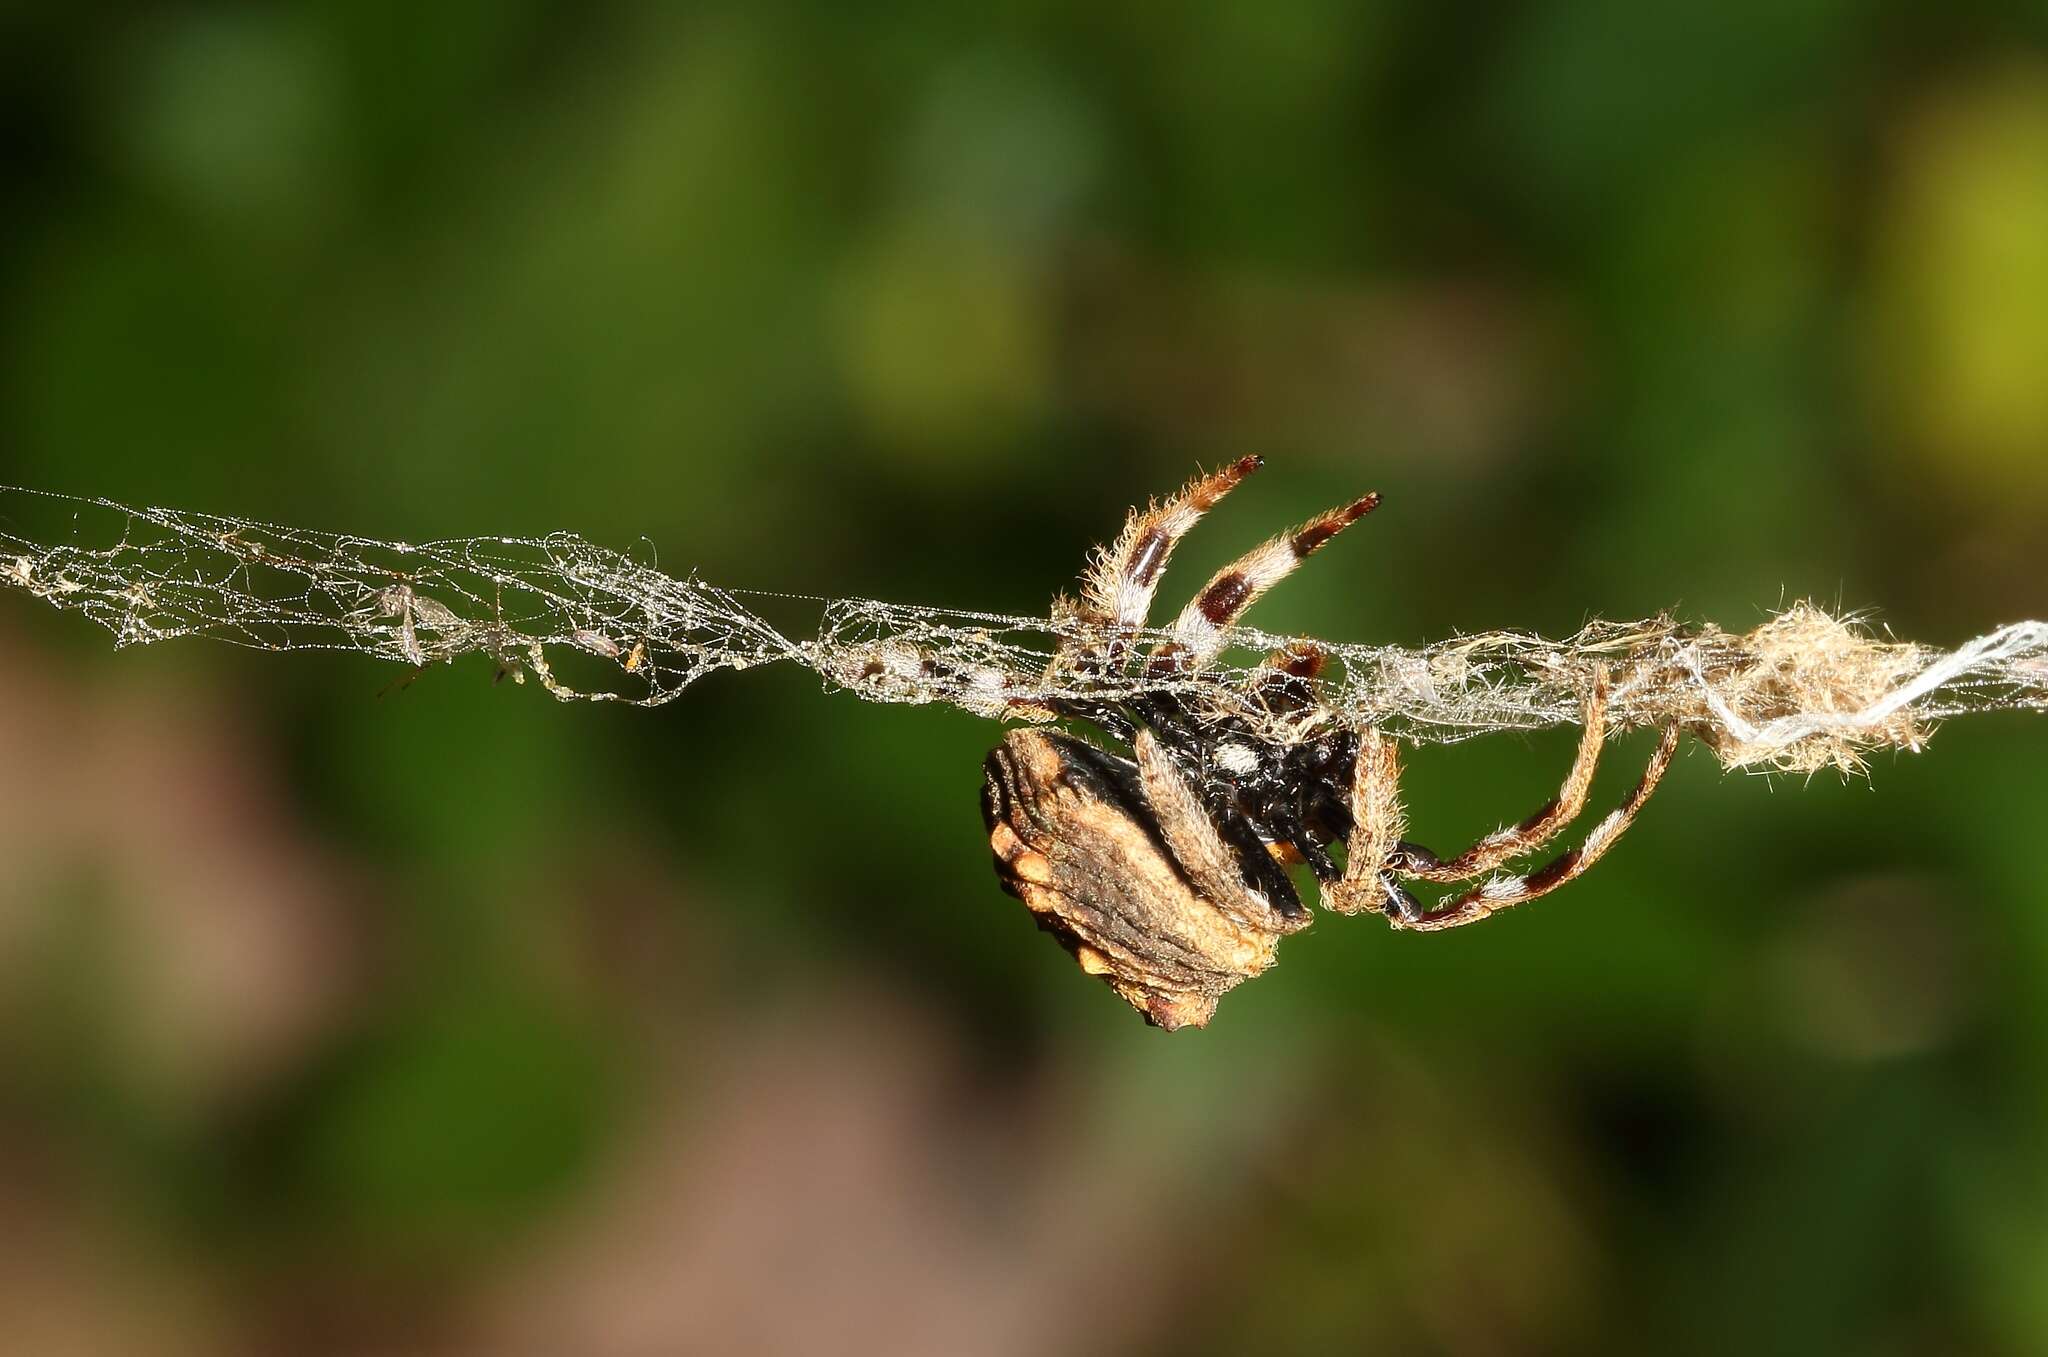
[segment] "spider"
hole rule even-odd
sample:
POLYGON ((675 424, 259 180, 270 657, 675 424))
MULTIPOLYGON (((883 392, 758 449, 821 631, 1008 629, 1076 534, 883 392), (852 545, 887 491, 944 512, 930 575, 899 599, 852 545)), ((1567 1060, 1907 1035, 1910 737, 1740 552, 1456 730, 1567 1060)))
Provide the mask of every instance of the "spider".
MULTIPOLYGON (((1430 931, 1462 926, 1553 891, 1591 868, 1626 830, 1674 757, 1679 729, 1669 725, 1634 789, 1576 846, 1526 875, 1496 875, 1494 870, 1549 843, 1582 812, 1606 734, 1608 683, 1603 669, 1585 699, 1582 740, 1557 796, 1530 816, 1447 858, 1406 839, 1395 742, 1374 727, 1319 720, 1254 726, 1239 707, 1203 701, 1201 685, 1162 683, 1117 700, 1067 696, 1020 704, 1014 713, 1092 725, 1106 742, 1043 726, 1013 728, 986 760, 983 809, 998 878, 1077 959, 1152 1023, 1168 1030, 1207 1025, 1222 993, 1273 965, 1277 941, 1311 922, 1286 866, 1306 862, 1325 907, 1341 914, 1379 911, 1397 928, 1430 931), (1486 879, 1436 907, 1424 907, 1404 882, 1458 883, 1486 879)), ((1199 675, 1224 651, 1230 627, 1255 600, 1380 502, 1370 494, 1269 540, 1216 573, 1188 603, 1160 642, 1141 656, 1132 645, 1177 542, 1225 495, 1263 463, 1249 456, 1129 515, 1121 535, 1090 558, 1078 604, 1056 603, 1055 618, 1067 620, 1048 675, 1199 675)), ((1253 679, 1262 709, 1314 713, 1323 652, 1303 641, 1269 655, 1253 679)))

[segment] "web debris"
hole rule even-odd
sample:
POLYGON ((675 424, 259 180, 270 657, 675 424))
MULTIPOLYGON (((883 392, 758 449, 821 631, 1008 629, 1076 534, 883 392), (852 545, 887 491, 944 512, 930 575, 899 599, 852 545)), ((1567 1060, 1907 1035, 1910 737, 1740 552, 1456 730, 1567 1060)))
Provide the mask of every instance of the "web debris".
MULTIPOLYGON (((1113 701, 1185 691, 1273 740, 1295 739, 1330 722, 1378 728, 1418 744, 1577 724, 1597 669, 1610 675, 1610 721, 1620 728, 1681 723, 1732 768, 1855 771, 1873 749, 1918 749, 1939 719, 2001 708, 2048 711, 2048 622, 2017 622, 1949 651, 1879 638, 1857 623, 1799 603, 1744 635, 1664 616, 1631 623, 1596 622, 1561 640, 1501 630, 1413 648, 1316 642, 1327 654, 1322 700, 1309 710, 1271 711, 1260 696, 1260 657, 1299 640, 1239 627, 1216 667, 1193 673, 1081 673, 1049 663, 1061 639, 1081 639, 1074 621, 977 613, 855 599, 826 601, 814 636, 791 640, 730 590, 673 576, 570 533, 389 542, 235 518, 0 487, 0 582, 99 623, 121 647, 197 635, 262 650, 347 650, 418 668, 482 652, 519 683, 531 676, 558 700, 663 705, 707 673, 786 661, 813 670, 831 687, 874 701, 950 704, 988 718, 1031 719, 1053 698, 1113 701), (17 534, 30 518, 56 519, 48 532, 17 534)), ((1163 631, 1141 628, 1115 638, 1135 651, 1166 639, 1163 631)))

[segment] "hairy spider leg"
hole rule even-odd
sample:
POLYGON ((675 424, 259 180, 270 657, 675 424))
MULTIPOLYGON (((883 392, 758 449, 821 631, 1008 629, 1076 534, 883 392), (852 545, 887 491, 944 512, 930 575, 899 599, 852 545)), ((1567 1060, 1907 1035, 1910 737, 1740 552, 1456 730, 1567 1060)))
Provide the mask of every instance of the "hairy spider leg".
POLYGON ((1570 882, 1594 865, 1631 825, 1640 808, 1661 780, 1676 750, 1680 732, 1677 724, 1668 725, 1642 776, 1620 805, 1591 830, 1579 848, 1569 850, 1527 876, 1497 876, 1438 909, 1412 914, 1397 912, 1390 918, 1395 927, 1417 931, 1437 931, 1474 923, 1512 906, 1534 900, 1570 882))
POLYGON ((1584 708, 1583 733, 1572 765, 1560 789, 1558 796, 1516 825, 1501 828, 1447 861, 1423 846, 1402 840, 1394 844, 1385 860, 1404 877, 1438 883, 1462 882, 1488 872, 1510 860, 1538 850, 1560 834, 1583 810, 1596 770, 1606 734, 1606 715, 1609 685, 1605 665, 1596 668, 1593 687, 1584 708))
POLYGON ((1175 766, 1153 731, 1140 729, 1134 738, 1134 753, 1145 800, 1154 812, 1160 833, 1189 881, 1209 900, 1240 924, 1272 932, 1291 932, 1307 925, 1311 919, 1283 869, 1270 857, 1255 830, 1240 816, 1229 812, 1213 818, 1197 790, 1175 766))
POLYGON ((1302 680, 1313 680, 1320 677, 1327 665, 1328 653, 1323 646, 1311 640, 1299 639, 1269 653, 1263 662, 1264 669, 1302 680))
POLYGON ((1252 694, 1264 710, 1271 714, 1294 713, 1305 710, 1315 703, 1318 693, 1318 681, 1327 665, 1327 652, 1314 641, 1297 640, 1268 654, 1257 672, 1252 694))
POLYGON ((1169 499, 1130 510, 1121 534, 1109 545, 1094 553, 1084 576, 1078 617, 1083 623, 1136 628, 1145 624, 1153 597, 1177 542, 1226 494, 1263 465, 1261 457, 1247 456, 1216 472, 1196 477, 1169 499))
POLYGON ((1342 878, 1326 886, 1322 900, 1335 912, 1351 914, 1367 910, 1385 910, 1391 915, 1421 915, 1422 909, 1386 869, 1405 830, 1405 813, 1398 794, 1399 768, 1395 741, 1373 728, 1362 730, 1351 783, 1349 806, 1351 825, 1346 841, 1346 863, 1342 878))
POLYGON ((1298 801, 1292 805, 1282 804, 1270 808, 1268 821, 1274 837, 1270 852, 1283 861, 1300 861, 1308 865, 1319 884, 1326 885, 1341 879, 1341 871, 1322 842, 1311 830, 1309 818, 1302 804, 1298 801))
POLYGON ((1375 492, 1325 513, 1288 532, 1275 536, 1220 570, 1185 607, 1171 628, 1173 640, 1155 649, 1150 666, 1162 672, 1203 666, 1223 648, 1226 631, 1255 601, 1339 533, 1378 506, 1381 497, 1375 492))

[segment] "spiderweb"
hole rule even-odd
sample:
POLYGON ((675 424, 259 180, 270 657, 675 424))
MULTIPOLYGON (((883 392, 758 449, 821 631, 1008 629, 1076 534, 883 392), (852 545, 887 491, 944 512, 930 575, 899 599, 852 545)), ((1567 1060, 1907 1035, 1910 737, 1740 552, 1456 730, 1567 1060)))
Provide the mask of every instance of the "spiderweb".
POLYGON ((1279 702, 1266 655, 1301 641, 1239 627, 1221 660, 1203 671, 1161 673, 1140 663, 1103 669, 1054 662, 1063 645, 1139 656, 1168 638, 1163 630, 1131 629, 1107 635, 1069 618, 1036 619, 861 600, 824 600, 814 635, 791 639, 742 600, 767 598, 672 574, 569 533, 400 542, 285 527, 244 519, 0 487, 0 582, 105 626, 119 647, 197 635, 269 651, 347 650, 417 668, 482 653, 519 683, 531 677, 558 699, 662 705, 709 672, 780 662, 805 666, 834 688, 874 701, 950 704, 988 718, 1045 719, 1049 704, 1171 697, 1272 740, 1294 740, 1332 723, 1375 726, 1416 743, 1447 743, 1491 732, 1577 724, 1600 674, 1609 682, 1609 722, 1623 728, 1681 723, 1731 767, 1853 770, 1875 748, 1918 749, 1936 720, 1999 708, 2048 710, 2048 622, 2018 622, 1948 651, 1882 639, 1854 621, 1798 604, 1744 635, 1664 617, 1629 623, 1597 622, 1562 640, 1503 630, 1413 648, 1314 642, 1326 659, 1316 700, 1279 702))

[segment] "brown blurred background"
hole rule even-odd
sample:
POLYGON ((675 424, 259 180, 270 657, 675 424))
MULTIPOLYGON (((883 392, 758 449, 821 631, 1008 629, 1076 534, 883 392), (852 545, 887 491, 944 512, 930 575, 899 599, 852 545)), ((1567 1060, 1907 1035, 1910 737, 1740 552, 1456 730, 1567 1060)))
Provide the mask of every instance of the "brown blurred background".
MULTIPOLYGON (((1691 750, 1622 848, 1580 885, 1487 927, 1427 939, 1325 917, 1201 1034, 1151 1032, 1043 938, 991 878, 975 800, 991 724, 822 696, 801 673, 720 675, 659 712, 563 708, 473 662, 396 691, 370 662, 182 644, 114 655, 102 633, 14 593, 0 598, 0 1346, 19 1354, 1381 1352, 2026 1353, 2048 1348, 2048 723, 2014 715, 1963 720, 1857 783, 1731 777, 1691 750)), ((1260 607, 1267 628, 1394 642, 1680 609, 1740 629, 1791 598, 1871 608, 1900 635, 1946 645, 2048 608, 2048 10, 2038 3, 1732 0, 1717 4, 951 4, 332 3, 0 5, 0 482, 398 538, 568 528, 732 586, 1038 613, 1134 500, 1247 451, 1270 462, 1182 553, 1183 586, 1279 524, 1374 487, 1387 507, 1260 607)), ((1570 757, 1565 732, 1420 754, 1407 781, 1419 836, 1448 846, 1538 805, 1570 757)), ((1618 794, 1641 737, 1622 742, 1595 797, 1618 794)))

